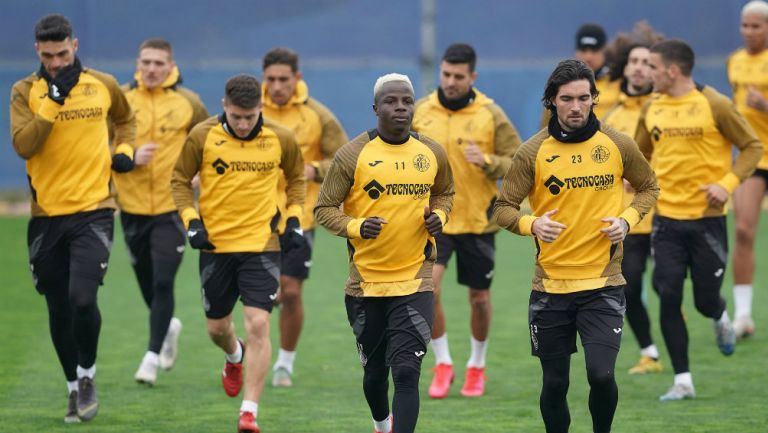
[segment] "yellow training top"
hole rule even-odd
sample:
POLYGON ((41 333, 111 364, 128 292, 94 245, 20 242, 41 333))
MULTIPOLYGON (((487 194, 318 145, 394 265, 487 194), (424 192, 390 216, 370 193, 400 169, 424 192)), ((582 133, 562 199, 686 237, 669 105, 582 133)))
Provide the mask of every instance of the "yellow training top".
MULTIPOLYGON (((308 87, 302 79, 297 84, 295 93, 285 105, 281 106, 272 101, 266 89, 266 85, 262 85, 262 97, 263 105, 262 112, 265 118, 272 120, 293 131, 297 142, 301 149, 305 164, 311 164, 316 168, 317 176, 313 179, 307 179, 307 195, 302 223, 303 229, 308 230, 314 228, 315 224, 313 210, 322 181, 327 172, 335 152, 348 141, 347 135, 331 111, 325 106, 309 96, 308 87)), ((286 198, 284 191, 285 179, 281 176, 279 189, 280 193, 279 204, 282 213, 285 209, 286 198)), ((280 225, 280 232, 284 231, 284 220, 280 225)))
POLYGON ((45 78, 35 73, 15 83, 11 92, 10 122, 14 149, 26 161, 26 167, 32 195, 32 216, 55 216, 66 215, 108 207, 116 207, 110 189, 111 163, 112 154, 110 150, 108 122, 112 124, 114 132, 115 153, 123 153, 132 158, 136 131, 135 117, 116 81, 111 75, 87 68, 83 68, 78 82, 71 90, 63 105, 59 105, 48 97, 48 84, 45 78))
POLYGON ((498 231, 498 227, 490 223, 490 214, 498 192, 496 181, 505 175, 511 164, 512 156, 521 143, 518 133, 501 108, 485 95, 474 88, 475 98, 468 106, 456 111, 450 110, 440 103, 437 90, 417 102, 412 129, 431 138, 443 146, 446 150, 453 174, 456 180, 454 204, 450 222, 445 226, 444 234, 478 234, 498 231), (486 165, 482 168, 467 161, 464 155, 464 148, 472 141, 484 152, 486 165))
POLYGON ((171 196, 170 185, 171 175, 188 132, 198 123, 210 117, 205 107, 197 94, 181 86, 178 68, 174 67, 170 75, 160 87, 151 90, 147 89, 137 72, 133 83, 123 86, 123 90, 136 116, 137 128, 136 148, 148 143, 158 144, 152 160, 149 164, 135 167, 132 171, 125 173, 115 173, 114 178, 118 194, 118 202, 122 210, 128 213, 142 215, 157 215, 173 211, 176 207, 171 196))
POLYGON ((424 212, 427 205, 445 223, 451 209, 453 186, 451 171, 445 152, 440 145, 414 132, 403 144, 390 144, 380 138, 375 129, 358 136, 339 150, 322 185, 315 211, 316 221, 334 234, 348 238, 349 258, 349 277, 346 284, 346 293, 352 296, 366 296, 375 297, 408 295, 420 291, 431 291, 434 287, 431 276, 432 266, 436 258, 435 242, 425 227, 424 212), (361 239, 360 229, 365 219, 374 216, 382 217, 387 221, 377 239, 361 239))
POLYGON ((300 150, 290 131, 267 120, 263 121, 263 126, 257 125, 251 138, 239 139, 230 134, 225 124, 225 114, 216 117, 212 117, 194 127, 185 143, 175 167, 171 181, 173 197, 185 226, 193 219, 201 218, 208 232, 210 241, 216 248, 213 253, 280 251, 276 228, 279 220, 277 184, 281 169, 286 173, 287 182, 288 209, 284 218, 294 216, 300 219, 305 192, 304 166, 300 150), (190 182, 198 171, 200 176, 199 214, 194 205, 193 191, 190 182))
POLYGON ((609 225, 600 219, 607 217, 623 217, 632 228, 654 205, 658 192, 658 187, 652 170, 632 139, 602 124, 598 132, 584 142, 562 143, 551 136, 546 128, 525 142, 515 156, 510 170, 504 179, 500 197, 495 206, 494 217, 499 226, 521 235, 530 235, 534 219, 550 210, 559 209, 551 218, 568 226, 553 243, 544 243, 535 238, 537 252, 533 290, 554 293, 569 293, 625 284, 625 280, 621 273, 623 250, 621 244, 613 245, 601 230, 609 225), (628 179, 637 192, 629 208, 622 205, 624 191, 622 178, 628 179), (521 215, 520 205, 528 196, 533 215, 521 215))
MULTIPOLYGON (((632 136, 637 128, 641 110, 644 105, 651 98, 651 94, 639 95, 628 95, 623 89, 615 106, 605 114, 603 122, 607 125, 628 136, 632 136)), ((638 224, 631 229, 631 234, 650 234, 652 230, 652 222, 653 210, 651 210, 638 224)), ((634 194, 625 190, 624 199, 624 207, 628 206, 632 201, 634 194)))
POLYGON ((660 95, 643 108, 635 137, 640 148, 653 167, 659 180, 661 191, 657 206, 657 213, 662 216, 683 220, 689 220, 722 215, 726 212, 724 207, 714 208, 709 205, 705 192, 700 190, 703 185, 717 183, 731 193, 740 182, 753 172, 762 154, 762 147, 753 130, 735 108, 729 99, 708 86, 696 88, 687 94, 679 97, 660 95), (741 151, 733 165, 732 161, 732 143, 741 151))
POLYGON ((768 170, 768 146, 764 145, 768 142, 768 113, 749 107, 746 103, 748 90, 751 86, 764 97, 768 99, 768 50, 764 50, 757 55, 750 55, 744 48, 734 53, 728 60, 728 77, 733 90, 733 100, 738 110, 746 119, 755 131, 763 146, 763 154, 757 168, 768 170))

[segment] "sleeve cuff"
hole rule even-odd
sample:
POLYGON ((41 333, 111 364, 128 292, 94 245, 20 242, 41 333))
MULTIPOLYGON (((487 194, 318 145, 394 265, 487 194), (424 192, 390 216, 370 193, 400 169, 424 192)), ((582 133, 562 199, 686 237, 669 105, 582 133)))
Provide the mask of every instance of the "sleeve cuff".
POLYGON ((520 218, 518 225, 519 229, 521 235, 532 235, 532 226, 534 222, 537 218, 535 215, 525 215, 520 218))
POLYGON ((291 217, 295 217, 301 220, 301 217, 303 213, 303 209, 301 205, 295 204, 288 206, 286 212, 286 220, 291 217))
POLYGON ((61 106, 52 100, 50 98, 46 97, 39 108, 37 114, 47 121, 53 123, 60 110, 61 106))
POLYGON ((182 220, 185 228, 189 228, 189 222, 194 219, 198 219, 200 218, 198 213, 197 212, 194 208, 189 207, 181 211, 180 214, 182 220))
POLYGON ((722 178, 716 183, 726 189, 731 194, 741 182, 737 175, 732 172, 729 172, 722 178))
POLYGON ((641 218, 639 213, 634 207, 629 207, 623 211, 618 217, 625 219, 629 225, 630 229, 640 222, 641 218))
POLYGON ((360 229, 362 225, 366 218, 356 218, 358 219, 353 219, 348 222, 346 227, 347 229, 347 238, 352 239, 357 239, 361 238, 360 229))
POLYGON ((432 211, 434 213, 439 217, 443 226, 445 226, 447 222, 447 218, 448 220, 446 213, 441 209, 434 209, 436 210, 432 211))
POLYGON ((126 143, 122 143, 118 145, 117 145, 115 149, 115 154, 124 154, 131 158, 132 160, 134 157, 134 148, 130 145, 126 143))

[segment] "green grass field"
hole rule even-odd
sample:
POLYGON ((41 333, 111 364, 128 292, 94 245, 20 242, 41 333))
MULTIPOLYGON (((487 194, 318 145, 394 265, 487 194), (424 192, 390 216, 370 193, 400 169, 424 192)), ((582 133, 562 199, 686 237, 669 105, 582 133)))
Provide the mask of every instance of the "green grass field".
MULTIPOLYGON (((148 315, 131 270, 121 232, 117 230, 107 279, 99 297, 103 322, 97 365, 101 410, 93 422, 69 426, 62 423, 67 401, 64 379, 50 341, 44 300, 33 288, 27 262, 26 218, 0 218, 0 267, 0 322, 4 331, 0 336, 0 432, 235 432, 240 399, 229 399, 222 391, 219 379, 223 356, 206 335, 201 304, 195 251, 189 251, 178 275, 176 289, 177 315, 184 323, 178 363, 171 373, 160 373, 156 388, 144 388, 133 382, 133 375, 146 348, 148 315)), ((759 236, 754 316, 759 328, 756 336, 738 345, 735 355, 725 359, 715 345, 711 322, 694 311, 690 288, 685 294, 691 345, 691 367, 698 395, 694 401, 660 403, 657 398, 673 383, 670 365, 658 327, 658 304, 654 294, 649 296, 654 336, 667 371, 660 375, 640 377, 625 374, 638 358, 636 339, 627 331, 617 365, 620 399, 613 432, 631 433, 652 432, 768 432, 768 340, 768 269, 768 223, 763 222, 759 236)), ((264 432, 372 432, 370 417, 361 389, 362 372, 343 306, 343 286, 347 272, 344 241, 319 231, 312 275, 305 288, 306 321, 296 363, 295 388, 283 389, 266 388, 260 404, 259 422, 264 432)), ((428 354, 421 381, 422 401, 418 432, 543 432, 538 406, 540 371, 537 359, 530 356, 527 328, 527 305, 533 261, 531 240, 503 233, 498 236, 497 269, 493 289, 494 315, 487 370, 487 395, 479 399, 465 399, 459 393, 463 375, 461 368, 449 398, 432 402, 427 396, 433 358, 428 354)), ((467 290, 455 284, 455 270, 450 267, 443 290, 452 354, 458 367, 465 363, 469 351, 467 290)), ((583 354, 573 355, 569 398, 573 433, 591 432, 583 354)), ((732 312, 730 277, 724 291, 732 312)), ((273 353, 277 347, 276 320, 273 320, 273 353)), ((242 330, 238 306, 238 331, 242 330)))

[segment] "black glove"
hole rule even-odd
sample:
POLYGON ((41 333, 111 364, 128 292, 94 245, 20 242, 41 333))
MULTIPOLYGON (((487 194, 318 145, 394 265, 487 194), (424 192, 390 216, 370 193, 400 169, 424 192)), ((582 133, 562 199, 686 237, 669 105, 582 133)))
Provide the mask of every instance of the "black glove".
POLYGON ((112 160, 111 169, 119 173, 123 173, 131 171, 135 167, 135 163, 133 159, 126 155, 121 153, 116 153, 118 154, 113 155, 112 160))
POLYGON ((189 227, 187 233, 190 246, 195 249, 214 250, 215 246, 208 240, 208 233, 200 219, 194 219, 189 222, 189 227))
POLYGON ((61 69, 57 72, 56 77, 48 80, 48 97, 60 105, 64 104, 66 98, 78 82, 82 68, 79 61, 76 60, 72 65, 69 65, 61 69))
POLYGON ((283 252, 288 252, 295 249, 299 249, 306 246, 307 242, 300 225, 299 219, 296 217, 289 217, 286 221, 286 225, 283 237, 283 242, 281 246, 283 252))

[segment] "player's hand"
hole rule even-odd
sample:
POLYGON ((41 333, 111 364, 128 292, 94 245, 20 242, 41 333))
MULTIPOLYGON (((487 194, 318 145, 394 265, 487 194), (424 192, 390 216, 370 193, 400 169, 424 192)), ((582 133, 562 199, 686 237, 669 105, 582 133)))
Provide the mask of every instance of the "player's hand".
POLYGON ((558 209, 554 209, 545 213, 534 221, 532 225, 532 233, 540 240, 547 243, 554 242, 567 227, 567 226, 551 219, 551 217, 558 212, 558 209))
POLYGON ((82 68, 79 63, 66 66, 58 71, 55 78, 51 78, 48 83, 48 97, 60 105, 63 105, 66 98, 78 82, 82 68))
POLYGON ((486 165, 485 158, 483 153, 481 149, 476 144, 473 140, 469 139, 467 141, 468 144, 464 147, 464 153, 466 160, 470 163, 482 168, 486 165))
POLYGON ((386 220, 380 217, 370 217, 366 218, 360 228, 360 234, 363 239, 376 239, 382 230, 383 224, 387 224, 386 220))
POLYGON ((600 230, 603 234, 604 232, 612 244, 616 244, 624 240, 629 230, 629 224, 624 218, 618 217, 608 217, 600 219, 602 222, 609 223, 609 226, 600 230))
POLYGON ((214 250, 215 246, 208 240, 208 233, 200 219, 194 219, 189 222, 189 227, 187 233, 188 239, 191 247, 195 249, 208 250, 214 250))
POLYGON ((304 247, 308 243, 305 237, 298 218, 294 216, 295 217, 289 217, 286 221, 286 225, 283 238, 283 242, 281 246, 282 250, 286 253, 290 251, 304 247))
POLYGON ((318 172, 316 168, 313 165, 309 164, 305 164, 304 174, 307 181, 315 181, 318 172))
POLYGON ((441 233, 443 229, 443 225, 441 220, 437 214, 430 211, 430 206, 425 206, 424 213, 425 226, 430 235, 434 237, 441 233))
POLYGON ((134 161, 136 165, 142 166, 147 165, 153 160, 155 151, 161 146, 155 143, 147 143, 138 148, 135 153, 134 157, 134 161))
POLYGON ((131 171, 135 166, 134 160, 133 160, 127 155, 120 153, 116 153, 118 154, 113 155, 112 160, 111 167, 115 172, 120 173, 125 173, 131 171))
POLYGON ((764 96, 753 86, 749 86, 747 90, 746 103, 748 106, 762 112, 768 111, 768 102, 764 96))
POLYGON ((729 193, 725 188, 718 184, 708 184, 700 186, 700 191, 705 191, 707 200, 710 207, 717 209, 722 208, 727 201, 729 197, 729 193))

